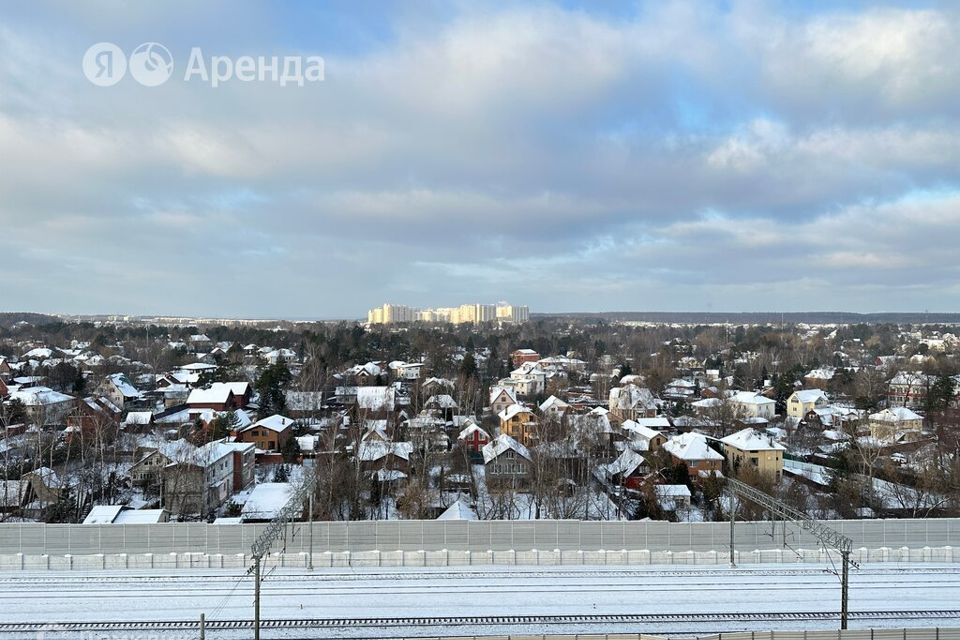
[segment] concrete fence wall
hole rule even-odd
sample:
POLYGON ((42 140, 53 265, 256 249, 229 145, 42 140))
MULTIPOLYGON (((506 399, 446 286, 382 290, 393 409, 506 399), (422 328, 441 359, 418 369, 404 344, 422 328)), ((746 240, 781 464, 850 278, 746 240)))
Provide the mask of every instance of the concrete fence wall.
MULTIPOLYGON (((474 552, 458 550, 420 551, 317 552, 313 553, 313 566, 317 568, 500 566, 635 566, 654 565, 661 566, 726 565, 729 561, 729 553, 713 551, 708 552, 638 551, 612 550, 607 551, 515 550, 474 552)), ((0 554, 0 571, 54 571, 241 569, 251 566, 253 558, 248 554, 169 553, 161 554, 146 553, 122 554, 108 553, 81 555, 0 554)), ((856 563, 909 562, 960 563, 960 548, 946 547, 916 549, 902 548, 858 549, 850 556, 856 563)), ((840 563, 839 553, 822 550, 775 550, 736 551, 735 562, 739 565, 783 563, 812 564, 840 563)), ((274 553, 265 559, 265 568, 279 567, 305 569, 309 563, 309 554, 305 552, 274 553)))
MULTIPOLYGON (((394 521, 318 522, 313 524, 313 550, 335 552, 449 550, 477 552, 540 549, 583 552, 616 549, 659 551, 714 551, 729 547, 729 523, 616 522, 547 520, 543 521, 394 521)), ((26 524, 0 524, 0 554, 50 555, 112 553, 181 553, 232 554, 248 552, 252 544, 267 525, 217 525, 201 523, 174 523, 131 525, 64 525, 26 524)), ((877 548, 960 546, 960 519, 830 521, 831 525, 853 540, 854 547, 877 548)), ((737 522, 736 527, 736 546, 747 550, 783 548, 782 524, 766 522, 737 522)), ((306 551, 310 541, 307 523, 289 524, 286 539, 275 546, 293 552, 306 551)), ((791 548, 819 548, 816 538, 794 526, 787 526, 786 542, 791 548)))

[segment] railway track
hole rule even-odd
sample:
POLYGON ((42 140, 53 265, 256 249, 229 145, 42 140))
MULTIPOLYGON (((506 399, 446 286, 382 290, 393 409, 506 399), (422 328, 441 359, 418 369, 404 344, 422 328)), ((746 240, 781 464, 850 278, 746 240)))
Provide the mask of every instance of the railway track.
MULTIPOLYGON (((672 577, 757 576, 779 577, 802 575, 822 575, 830 572, 827 568, 819 566, 770 569, 732 569, 718 564, 715 569, 662 570, 628 570, 624 569, 571 571, 567 570, 545 571, 533 571, 511 570, 510 575, 520 575, 525 578, 572 578, 595 577, 611 578, 672 577)), ((62 585, 66 583, 88 584, 92 578, 98 583, 156 583, 199 580, 231 582, 236 579, 236 571, 210 574, 190 573, 109 575, 73 575, 43 570, 42 574, 28 572, 15 574, 0 574, 0 584, 26 583, 62 585)), ((478 571, 395 571, 357 572, 279 573, 271 575, 270 582, 301 581, 305 579, 318 582, 335 581, 366 581, 386 578, 409 581, 435 580, 441 577, 447 579, 487 579, 504 578, 506 572, 478 571)), ((960 567, 927 567, 917 568, 885 567, 881 568, 862 568, 856 571, 855 575, 868 576, 872 575, 947 574, 960 574, 960 567)))
MULTIPOLYGON (((512 625, 636 625, 666 623, 822 621, 839 620, 839 614, 834 612, 761 612, 753 613, 734 612, 730 613, 556 615, 457 616, 453 617, 367 618, 270 619, 261 621, 261 629, 320 629, 440 627, 478 627, 512 625)), ((198 629, 198 621, 116 621, 118 622, 0 623, 0 634, 33 632, 134 631, 182 631, 198 629)), ((909 611, 862 611, 849 613, 850 620, 939 620, 960 618, 960 610, 913 610, 909 611)), ((205 627, 209 630, 235 630, 252 629, 252 620, 208 620, 205 627)))

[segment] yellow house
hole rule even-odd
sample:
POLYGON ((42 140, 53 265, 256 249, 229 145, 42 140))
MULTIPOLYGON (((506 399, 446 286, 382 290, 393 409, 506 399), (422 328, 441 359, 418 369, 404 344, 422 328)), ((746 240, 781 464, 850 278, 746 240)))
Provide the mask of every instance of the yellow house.
POLYGON ((726 459, 730 468, 734 471, 752 466, 762 475, 771 476, 777 481, 781 480, 783 468, 783 453, 786 448, 772 440, 771 436, 749 427, 721 439, 726 459))
POLYGON ((524 445, 528 445, 534 440, 537 423, 535 415, 527 408, 518 404, 512 404, 497 415, 500 420, 500 434, 509 436, 518 442, 524 445))
POLYGON ((788 397, 786 404, 788 416, 800 419, 804 418, 807 413, 815 409, 821 409, 829 404, 829 400, 823 390, 817 389, 806 389, 796 391, 788 397))
POLYGON ((914 441, 920 437, 922 429, 923 418, 908 408, 902 407, 892 407, 869 415, 868 422, 871 436, 877 440, 888 441, 896 439, 899 434, 905 441, 914 441))

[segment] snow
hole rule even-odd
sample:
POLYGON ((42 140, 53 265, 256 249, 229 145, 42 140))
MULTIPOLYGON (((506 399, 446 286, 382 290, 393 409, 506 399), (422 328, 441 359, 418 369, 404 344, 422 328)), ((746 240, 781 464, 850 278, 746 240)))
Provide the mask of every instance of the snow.
POLYGON ((688 432, 674 437, 664 443, 662 448, 666 451, 680 460, 689 461, 716 460, 722 460, 723 456, 719 453, 708 446, 705 436, 694 432, 688 432))
POLYGON ((775 442, 769 435, 751 427, 749 427, 721 439, 721 442, 725 445, 731 446, 742 451, 756 451, 779 450, 785 450, 785 447, 775 442))
POLYGON ((471 506, 465 503, 462 499, 458 499, 439 516, 436 520, 451 520, 470 521, 478 519, 477 514, 471 506))
POLYGON ((288 483, 263 483, 257 485, 250 494, 243 506, 241 513, 242 521, 259 520, 272 520, 288 501, 294 492, 293 486, 288 483))
MULTIPOLYGON (((505 566, 427 568, 322 568, 323 555, 319 553, 314 573, 291 569, 273 569, 262 583, 262 619, 429 617, 529 615, 712 613, 839 611, 840 584, 829 565, 758 565, 733 569, 726 566, 599 566, 527 567, 505 566)), ((252 579, 242 570, 182 569, 178 571, 106 571, 60 574, 45 572, 20 572, 3 575, 6 607, 0 608, 0 622, 44 621, 198 620, 202 612, 211 620, 251 620, 252 579)), ((960 593, 956 565, 872 564, 850 573, 850 611, 955 609, 960 593)), ((569 624, 536 627, 504 624, 467 627, 382 628, 378 627, 329 628, 297 632, 270 631, 268 637, 281 638, 512 635, 555 633, 575 634, 638 633, 637 624, 569 624)), ((836 629, 837 620, 728 622, 716 618, 694 623, 654 622, 643 624, 643 633, 714 633, 720 631, 779 629, 836 629)), ((905 620, 894 618, 865 621, 851 620, 850 628, 948 626, 952 621, 941 619, 905 620)), ((216 638, 250 638, 248 631, 216 632, 216 638)), ((130 637, 130 632, 111 636, 98 630, 97 637, 130 637)))
POLYGON ((258 427, 262 427, 279 433, 285 431, 295 422, 291 419, 278 414, 276 414, 260 420, 246 428, 249 429, 253 429, 258 427))
POLYGON ((532 460, 531 454, 527 448, 508 435, 502 434, 495 439, 484 446, 482 452, 485 463, 489 463, 508 450, 513 450, 519 455, 528 460, 532 460))

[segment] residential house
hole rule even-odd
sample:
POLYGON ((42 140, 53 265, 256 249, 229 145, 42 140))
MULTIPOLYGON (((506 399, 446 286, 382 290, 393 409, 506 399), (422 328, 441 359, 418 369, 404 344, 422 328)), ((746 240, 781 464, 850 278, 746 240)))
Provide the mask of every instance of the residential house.
POLYGON ((510 356, 514 367, 518 367, 525 362, 535 363, 541 359, 540 355, 535 350, 527 348, 521 348, 512 352, 510 356))
POLYGON ((546 418, 559 422, 570 408, 569 404, 553 395, 552 395, 539 405, 540 413, 546 418))
POLYGON ((496 415, 500 413, 508 407, 518 403, 516 394, 512 388, 506 387, 495 386, 491 388, 489 405, 492 413, 496 415))
POLYGON ((163 469, 173 462, 188 459, 196 449, 195 445, 184 439, 173 441, 153 441, 138 447, 134 453, 135 461, 128 471, 129 476, 135 485, 145 487, 160 487, 163 469))
POLYGON ((65 488, 65 484, 54 470, 48 467, 41 467, 24 474, 20 477, 21 495, 21 504, 33 513, 38 514, 45 508, 56 504, 60 499, 62 490, 65 488))
POLYGON ((214 383, 207 387, 192 390, 187 400, 187 405, 191 413, 199 413, 205 410, 212 410, 218 412, 226 412, 239 408, 231 386, 224 383, 214 383))
POLYGON ((68 415, 66 424, 71 433, 93 434, 99 431, 118 426, 123 411, 106 397, 89 396, 76 404, 76 408, 68 415))
POLYGON ((887 391, 887 402, 892 407, 897 406, 912 409, 922 408, 926 400, 927 391, 936 383, 936 376, 915 372, 899 372, 888 382, 887 391))
POLYGON ((434 416, 439 417, 446 421, 452 421, 454 416, 458 410, 457 402, 450 395, 444 394, 438 394, 430 397, 423 405, 424 410, 434 416))
POLYGON ((501 434, 482 448, 482 452, 485 469, 485 476, 488 483, 509 482, 524 482, 530 477, 532 464, 532 456, 527 448, 509 435, 501 434))
POLYGON ((609 487, 617 486, 637 490, 642 485, 644 477, 649 470, 646 460, 641 454, 631 448, 626 447, 615 460, 607 464, 601 465, 596 469, 596 476, 609 487))
POLYGON ((686 465, 690 477, 694 478, 721 473, 724 456, 710 447, 705 436, 695 432, 688 432, 672 437, 662 445, 662 449, 668 453, 676 464, 682 463, 686 465))
POLYGON ((285 393, 285 412, 292 418, 297 419, 314 417, 324 411, 324 397, 322 391, 296 391, 290 390, 285 393))
POLYGON ((657 413, 656 399, 652 392, 646 388, 639 387, 633 384, 628 384, 624 386, 612 388, 609 393, 609 409, 613 418, 620 421, 644 418, 655 417, 657 413))
POLYGON ((143 400, 143 395, 131 382, 124 373, 116 373, 107 376, 97 388, 97 393, 109 399, 112 404, 125 410, 129 410, 142 406, 143 400))
POLYGON ((170 513, 165 509, 143 509, 139 510, 125 505, 97 505, 92 507, 82 524, 153 524, 169 522, 170 513))
POLYGON ((256 447, 254 443, 239 442, 230 442, 225 439, 220 441, 223 446, 228 448, 232 451, 233 459, 233 479, 232 490, 234 493, 245 489, 254 483, 255 477, 256 459, 255 455, 256 451, 256 447))
POLYGON ((269 451, 280 452, 284 451, 291 436, 294 421, 290 418, 276 414, 260 420, 237 431, 236 441, 255 444, 256 448, 262 451, 269 451))
POLYGON ((871 436, 877 440, 887 442, 896 441, 916 441, 921 437, 922 433, 923 418, 912 410, 901 406, 887 408, 881 411, 869 415, 868 422, 871 436))
POLYGON ((751 466, 762 475, 771 476, 777 481, 781 480, 783 468, 783 454, 785 447, 774 441, 770 435, 749 427, 722 438, 720 441, 723 445, 725 455, 730 468, 734 470, 751 466))
POLYGON ((815 388, 823 390, 827 390, 836 373, 835 369, 831 367, 822 367, 824 368, 813 369, 804 376, 804 385, 809 388, 815 388))
POLYGON ((804 389, 795 391, 789 396, 786 403, 787 409, 787 415, 792 418, 801 419, 810 411, 823 408, 829 405, 829 400, 825 392, 820 389, 804 389))
POLYGON ((522 405, 514 404, 501 411, 498 415, 500 422, 500 434, 509 436, 524 445, 529 445, 536 437, 537 420, 535 415, 528 409, 522 405))
POLYGON ((35 386, 24 389, 22 388, 9 394, 11 400, 18 400, 22 402, 29 418, 32 423, 41 427, 66 424, 67 418, 74 409, 76 404, 76 399, 72 396, 58 392, 44 386, 35 386))
POLYGON ((410 465, 410 459, 414 449, 413 444, 409 442, 390 442, 377 439, 368 439, 361 442, 357 454, 362 470, 368 474, 378 476, 377 480, 395 479, 397 473, 402 474, 404 478, 409 473, 410 465), (386 476, 381 472, 396 472, 386 476))
POLYGON ((776 410, 776 401, 758 392, 750 391, 739 391, 730 396, 728 400, 734 409, 735 415, 739 418, 761 418, 766 420, 770 420, 775 416, 776 410))
POLYGON ((451 394, 455 389, 455 384, 452 380, 435 377, 429 377, 420 386, 420 391, 421 397, 429 397, 438 394, 451 394))
POLYGON ((689 508, 691 504, 691 493, 689 487, 683 484, 658 484, 653 487, 655 496, 661 510, 665 512, 671 513, 684 508, 689 508))
POLYGON ((242 523, 263 523, 270 522, 278 516, 280 512, 293 496, 295 487, 291 484, 286 482, 259 483, 250 493, 241 510, 240 519, 242 523))
POLYGON ((637 441, 644 443, 641 449, 652 452, 658 450, 663 444, 667 442, 667 436, 657 429, 670 429, 669 419, 662 417, 658 418, 642 418, 638 420, 627 420, 622 423, 621 428, 627 438, 634 442, 637 441))
POLYGON ((423 362, 410 363, 399 361, 390 362, 388 366, 397 380, 410 381, 418 380, 421 376, 422 369, 425 366, 423 362))
POLYGON ((461 447, 468 451, 473 458, 482 457, 482 448, 491 441, 490 435, 472 420, 460 432, 457 439, 461 447))
POLYGON ((198 515, 204 517, 212 513, 232 495, 234 476, 233 462, 234 458, 234 449, 219 441, 214 441, 196 449, 182 460, 170 463, 162 470, 164 508, 176 515, 198 515))

